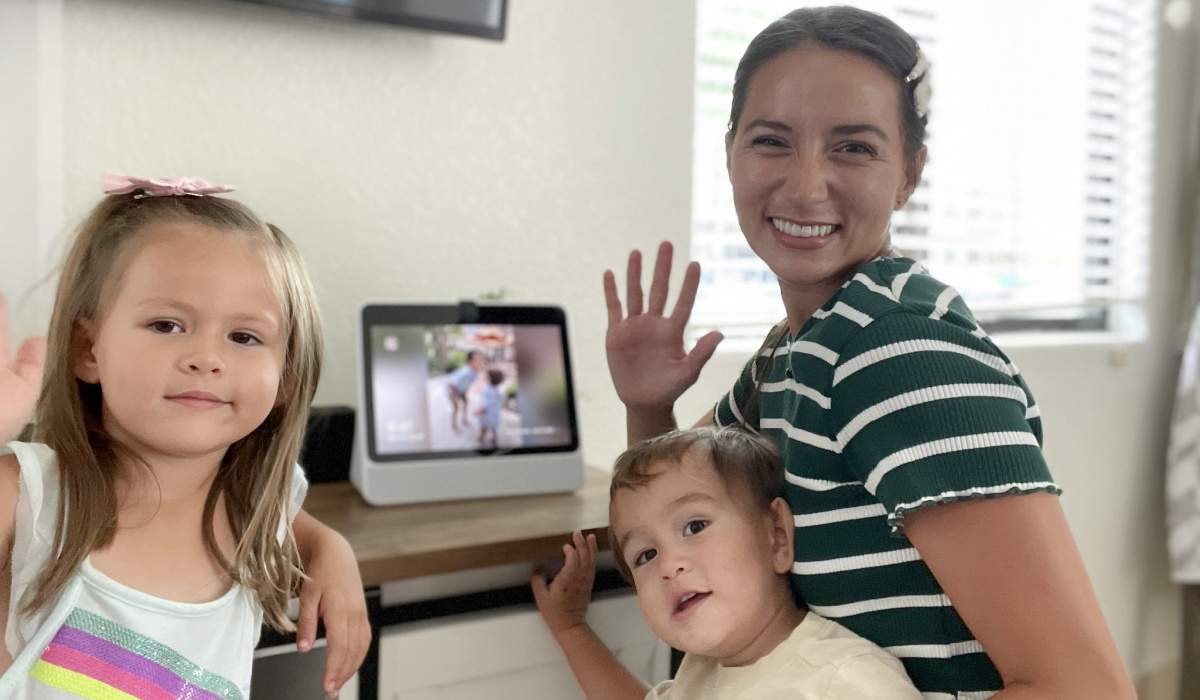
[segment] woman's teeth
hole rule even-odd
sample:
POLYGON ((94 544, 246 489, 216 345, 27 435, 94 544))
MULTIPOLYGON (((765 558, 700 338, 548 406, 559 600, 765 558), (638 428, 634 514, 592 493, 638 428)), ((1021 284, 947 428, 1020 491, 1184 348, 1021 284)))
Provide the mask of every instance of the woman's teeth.
POLYGON ((785 234, 796 237, 805 237, 824 236, 829 234, 834 230, 835 226, 831 225, 800 225, 781 219, 774 218, 770 220, 776 228, 785 234))

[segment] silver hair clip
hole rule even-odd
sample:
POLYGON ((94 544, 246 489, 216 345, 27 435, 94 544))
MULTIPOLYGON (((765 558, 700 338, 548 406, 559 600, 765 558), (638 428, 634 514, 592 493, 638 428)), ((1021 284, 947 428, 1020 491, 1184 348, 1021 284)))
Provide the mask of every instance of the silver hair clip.
POLYGON ((929 106, 932 90, 929 78, 930 64, 922 51, 918 50, 916 63, 904 81, 911 91, 913 95, 915 109, 919 118, 925 118, 929 112, 929 106))

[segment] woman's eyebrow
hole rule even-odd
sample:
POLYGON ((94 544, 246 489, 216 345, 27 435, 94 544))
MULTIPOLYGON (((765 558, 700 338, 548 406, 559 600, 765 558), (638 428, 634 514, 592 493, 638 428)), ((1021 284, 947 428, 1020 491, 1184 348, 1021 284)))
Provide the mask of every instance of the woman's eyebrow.
POLYGON ((754 119, 745 125, 745 130, 748 130, 760 127, 787 133, 793 132, 790 126, 783 122, 765 119, 754 119))
POLYGON ((884 130, 872 124, 866 123, 861 124, 853 124, 837 126, 832 129, 833 135, 852 135, 867 132, 873 133, 880 137, 883 141, 889 141, 888 137, 884 130))

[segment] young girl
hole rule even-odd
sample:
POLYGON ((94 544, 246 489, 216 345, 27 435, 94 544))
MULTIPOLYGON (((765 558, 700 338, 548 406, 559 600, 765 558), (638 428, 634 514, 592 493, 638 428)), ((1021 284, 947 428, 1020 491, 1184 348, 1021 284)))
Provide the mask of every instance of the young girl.
POLYGON ((236 202, 210 195, 230 191, 194 180, 106 180, 106 197, 81 226, 62 271, 46 347, 28 340, 10 362, 4 306, 0 303, 0 445, 15 438, 36 404, 36 444, 11 443, 0 452, 0 591, 9 603, 0 607, 5 633, 0 698, 247 698, 253 654, 262 621, 279 630, 293 629, 285 608, 304 575, 298 645, 311 648, 318 608, 325 618, 330 646, 324 689, 331 698, 362 661, 369 636, 357 567, 345 539, 306 516, 296 517, 307 486, 295 463, 319 374, 322 345, 317 305, 299 254, 287 236, 236 202))

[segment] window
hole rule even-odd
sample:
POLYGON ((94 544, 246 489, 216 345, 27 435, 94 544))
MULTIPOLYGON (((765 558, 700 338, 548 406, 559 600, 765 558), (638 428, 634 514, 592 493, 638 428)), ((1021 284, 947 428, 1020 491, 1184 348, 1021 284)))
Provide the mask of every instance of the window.
MULTIPOLYGON (((927 141, 929 156, 920 188, 890 222, 894 246, 958 290, 989 331, 1130 331, 1121 325, 1131 305, 1138 308, 1147 288, 1154 106, 1155 0, 972 0, 860 0, 853 4, 888 16, 916 37, 931 64, 932 98, 927 141)), ((698 334, 719 327, 732 340, 756 341, 784 314, 774 277, 746 246, 737 223, 725 167, 724 144, 735 66, 749 40, 770 22, 798 5, 794 0, 697 0, 692 256, 704 270, 692 323, 698 334)))

